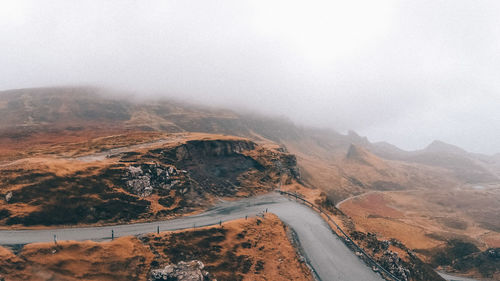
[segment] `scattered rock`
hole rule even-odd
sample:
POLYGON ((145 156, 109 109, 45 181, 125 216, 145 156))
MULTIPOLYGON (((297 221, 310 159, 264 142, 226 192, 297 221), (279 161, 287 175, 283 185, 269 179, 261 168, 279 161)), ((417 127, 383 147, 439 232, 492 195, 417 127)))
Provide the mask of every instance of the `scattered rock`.
POLYGON ((394 275, 398 277, 400 280, 404 281, 408 281, 410 278, 410 271, 406 268, 404 266, 401 259, 398 255, 398 254, 389 250, 385 250, 382 257, 380 261, 381 265, 394 275))
POLYGON ((181 281, 216 281, 216 279, 213 279, 208 272, 204 270, 204 265, 201 261, 195 260, 187 262, 182 261, 176 264, 171 264, 167 265, 162 269, 158 269, 152 270, 149 280, 152 281, 168 281, 172 280, 181 281))
POLYGON ((143 197, 150 196, 155 188, 159 188, 168 190, 174 186, 178 181, 172 181, 171 175, 177 175, 177 170, 173 167, 163 167, 157 164, 143 164, 140 166, 128 166, 125 175, 123 179, 125 182, 128 189, 133 193, 143 197))
POLYGON ((11 200, 13 195, 12 191, 9 191, 5 196, 5 200, 7 203, 11 200))

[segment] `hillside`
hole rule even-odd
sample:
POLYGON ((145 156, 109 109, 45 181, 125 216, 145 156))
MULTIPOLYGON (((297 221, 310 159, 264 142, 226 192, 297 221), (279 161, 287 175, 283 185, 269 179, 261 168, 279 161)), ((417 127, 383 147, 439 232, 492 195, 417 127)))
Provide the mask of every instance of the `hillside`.
POLYGON ((495 164, 497 162, 494 156, 490 156, 470 153, 456 146, 445 143, 441 141, 434 141, 425 148, 421 150, 413 151, 404 151, 397 148, 382 144, 374 144, 370 145, 370 149, 376 154, 384 158, 403 161, 413 163, 418 163, 430 166, 441 167, 453 172, 454 176, 463 182, 468 184, 498 182, 500 169, 495 164))
MULTIPOLYGON (((406 152, 386 144, 372 143, 353 132, 343 135, 329 129, 316 129, 297 126, 285 119, 273 118, 254 115, 244 115, 226 110, 210 108, 170 101, 160 101, 142 102, 118 98, 118 93, 92 88, 44 88, 7 91, 0 93, 0 115, 4 118, 0 121, 1 143, 5 152, 1 155, 18 150, 16 145, 20 139, 35 135, 45 142, 59 142, 56 138, 62 136, 66 139, 83 135, 107 135, 111 132, 136 131, 157 131, 173 133, 182 132, 199 132, 232 135, 249 138, 258 142, 272 142, 284 144, 293 153, 303 158, 304 161, 313 162, 319 161, 328 165, 338 166, 335 162, 342 159, 352 144, 363 147, 379 156, 387 159, 442 168, 453 172, 455 178, 464 183, 475 183, 494 182, 498 180, 494 173, 496 160, 491 159, 491 164, 478 162, 473 156, 459 149, 442 149, 447 145, 437 142, 422 151, 406 152)), ((311 181, 325 189, 333 188, 322 183, 321 174, 336 174, 328 170, 318 171, 309 168, 305 164, 305 173, 311 175, 311 181)), ((340 174, 334 182, 341 186, 345 178, 340 174)), ((430 187, 436 186, 430 183, 430 187)))
POLYGON ((0 279, 8 281, 25 280, 148 280, 153 271, 171 265, 193 260, 203 262, 205 271, 218 280, 312 280, 312 275, 308 267, 300 258, 289 240, 290 230, 275 216, 269 214, 262 218, 252 218, 224 223, 223 227, 214 227, 146 235, 139 238, 128 236, 105 242, 81 241, 83 242, 69 241, 59 242, 56 246, 52 243, 38 243, 26 245, 18 255, 0 246, 0 279))
POLYGON ((0 193, 4 199, 0 201, 0 222, 4 227, 58 224, 98 224, 159 219, 195 212, 205 208, 218 198, 244 196, 268 191, 287 183, 298 184, 308 194, 312 194, 332 206, 342 202, 339 208, 348 215, 354 231, 372 233, 381 239, 398 239, 429 263, 445 249, 452 238, 472 243, 482 251, 500 245, 496 202, 500 185, 500 157, 470 153, 452 145, 437 141, 422 150, 406 151, 387 143, 373 143, 352 131, 344 135, 333 130, 299 126, 286 119, 247 114, 168 100, 139 100, 135 98, 124 98, 125 94, 96 88, 39 88, 0 92, 0 193), (56 206, 63 206, 70 211, 61 214, 56 206))
POLYGON ((107 143, 114 139, 120 139, 122 146, 129 140, 132 144, 141 136, 137 133, 131 138, 126 134, 105 138, 99 138, 69 145, 59 144, 58 148, 48 153, 38 151, 35 155, 0 165, 0 184, 4 200, 0 201, 0 224, 6 226, 58 225, 112 223, 165 218, 196 211, 209 206, 215 198, 246 196, 272 190, 281 182, 299 181, 299 175, 294 156, 272 148, 259 145, 247 139, 207 134, 145 134, 144 139, 155 137, 153 141, 111 149, 103 150, 107 143), (99 152, 92 151, 92 147, 99 147, 99 152))

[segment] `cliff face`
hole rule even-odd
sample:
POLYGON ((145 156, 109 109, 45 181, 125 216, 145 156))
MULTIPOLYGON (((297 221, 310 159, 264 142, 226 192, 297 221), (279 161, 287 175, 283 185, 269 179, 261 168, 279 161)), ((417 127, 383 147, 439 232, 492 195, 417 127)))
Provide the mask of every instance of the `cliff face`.
POLYGON ((207 193, 219 196, 233 196, 239 193, 250 194, 275 188, 281 180, 287 181, 298 180, 300 177, 294 156, 282 151, 264 148, 247 139, 235 139, 231 140, 192 140, 171 148, 157 149, 151 150, 145 155, 140 158, 151 157, 150 161, 157 161, 164 165, 172 165, 184 173, 192 188, 203 191, 198 193, 207 193))
POLYGON ((255 149, 256 145, 255 143, 247 140, 193 140, 188 142, 175 148, 175 153, 178 161, 188 160, 196 158, 200 159, 205 158, 222 157, 226 157, 233 156, 237 154, 241 154, 242 152, 255 149))

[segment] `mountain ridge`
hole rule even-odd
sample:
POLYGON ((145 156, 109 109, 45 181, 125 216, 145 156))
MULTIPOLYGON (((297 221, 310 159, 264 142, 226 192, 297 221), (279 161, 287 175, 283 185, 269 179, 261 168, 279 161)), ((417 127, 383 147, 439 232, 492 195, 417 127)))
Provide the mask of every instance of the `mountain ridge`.
MULTIPOLYGON (((312 162, 317 160, 335 163, 341 160, 352 144, 356 145, 384 159, 444 168, 453 171, 458 179, 466 182, 479 183, 498 180, 496 170, 500 171, 496 166, 488 167, 476 157, 462 149, 439 141, 432 142, 427 148, 417 151, 406 151, 386 142, 372 143, 365 137, 360 136, 353 130, 344 135, 332 129, 299 126, 284 118, 277 118, 253 114, 240 114, 230 110, 182 103, 178 101, 159 100, 155 101, 142 101, 120 98, 117 92, 96 88, 39 88, 4 91, 0 93, 0 130, 3 136, 10 136, 12 140, 18 137, 28 137, 31 133, 43 131, 53 134, 90 130, 94 132, 113 130, 136 131, 191 132, 210 133, 232 135, 249 138, 259 142, 273 142, 285 145, 305 157, 313 157, 312 162)), ((495 163, 495 159, 485 156, 481 159, 495 163)))

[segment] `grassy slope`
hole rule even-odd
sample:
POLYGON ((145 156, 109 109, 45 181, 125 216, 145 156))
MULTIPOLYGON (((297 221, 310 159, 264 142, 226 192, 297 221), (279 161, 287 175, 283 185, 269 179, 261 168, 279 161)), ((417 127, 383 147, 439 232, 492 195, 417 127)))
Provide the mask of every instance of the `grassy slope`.
MULTIPOLYGON (((60 142, 77 142, 110 135, 140 131, 193 132, 219 133, 248 137, 260 143, 274 143, 286 145, 289 151, 297 156, 304 180, 327 194, 334 203, 344 198, 374 190, 384 190, 390 193, 396 190, 414 190, 402 196, 391 196, 391 200, 400 205, 406 204, 404 225, 391 219, 380 218, 375 212, 366 211, 366 231, 377 231, 377 222, 381 221, 390 226, 386 229, 397 233, 399 228, 412 230, 415 225, 433 226, 429 229, 416 232, 429 239, 425 243, 434 245, 439 242, 432 238, 443 229, 455 235, 461 231, 447 228, 450 220, 467 221, 468 217, 461 212, 464 206, 452 205, 445 211, 438 204, 427 204, 425 210, 406 202, 411 201, 418 202, 427 200, 429 193, 445 195, 460 185, 499 181, 494 176, 494 165, 487 164, 494 160, 481 155, 481 161, 462 151, 450 151, 442 146, 410 154, 386 144, 373 144, 353 133, 342 135, 330 130, 320 130, 295 126, 287 120, 237 114, 233 112, 190 105, 174 102, 134 103, 112 98, 104 98, 96 96, 100 91, 95 89, 30 89, 0 93, 0 115, 9 117, 0 120, 0 160, 27 157, 44 149, 48 151, 58 148, 60 142), (360 157, 346 157, 352 143, 361 149, 375 152, 378 156, 362 152, 360 157), (421 218, 431 214, 437 219, 431 218, 431 224, 421 218)), ((497 218, 482 210, 489 199, 483 192, 469 192, 468 196, 474 204, 468 206, 469 212, 480 218, 482 227, 496 225, 497 218)), ((490 227, 486 227, 490 232, 481 236, 479 242, 493 243, 498 240, 498 232, 490 227)), ((417 244, 424 240, 407 236, 405 243, 417 244)), ((466 237, 475 239, 475 234, 465 233, 466 237)))
POLYGON ((9 280, 146 280, 149 270, 173 262, 196 259, 202 261, 209 272, 219 280, 312 280, 310 271, 298 258, 295 250, 287 238, 287 228, 276 216, 269 214, 262 218, 252 218, 224 223, 223 227, 211 227, 199 229, 147 235, 138 239, 134 237, 123 237, 110 242, 93 242, 89 241, 79 242, 69 241, 59 242, 57 246, 52 243, 40 243, 26 245, 17 256, 8 250, 0 247, 0 275, 9 280))

